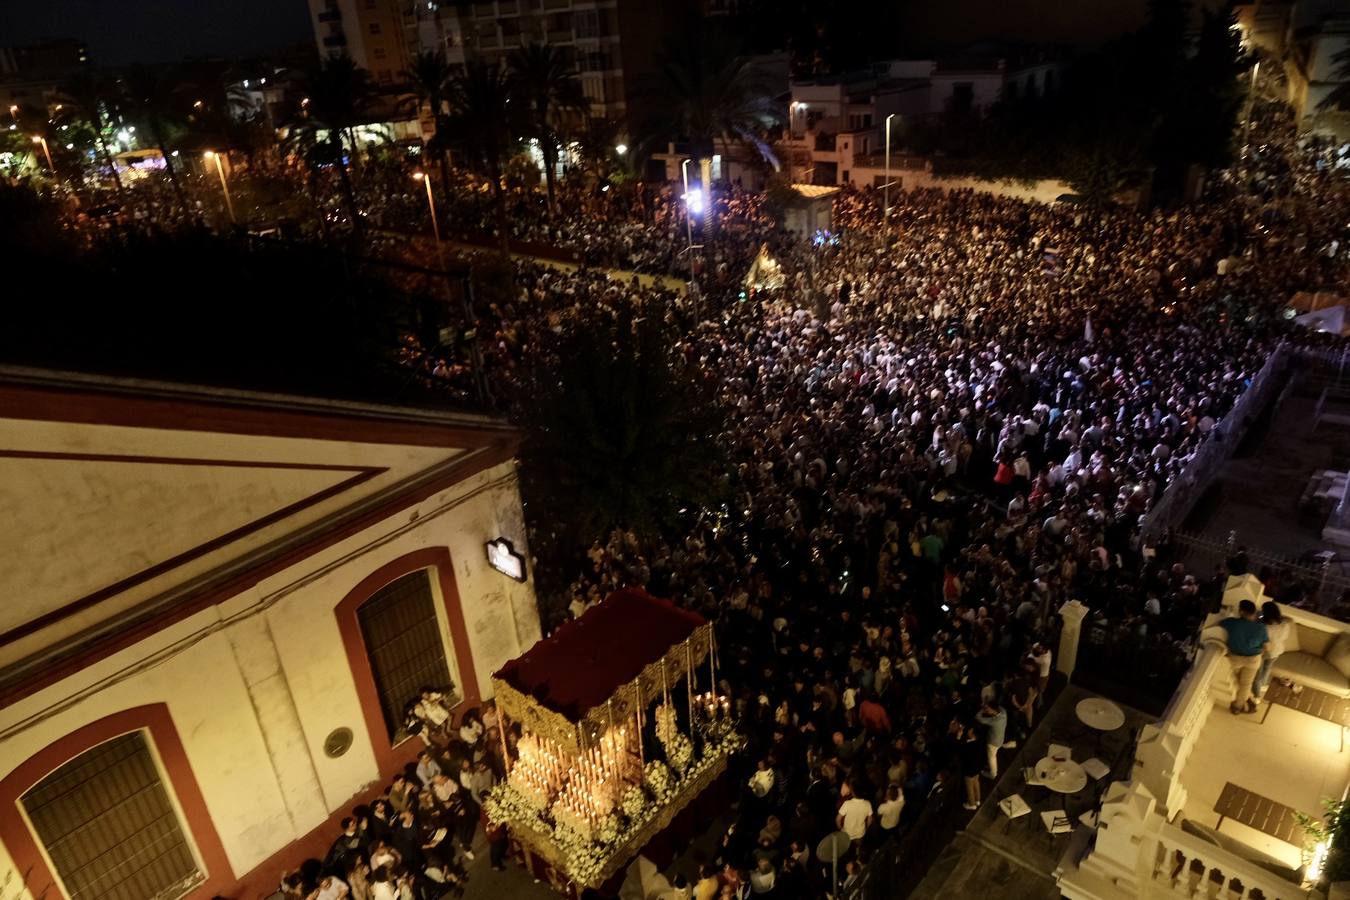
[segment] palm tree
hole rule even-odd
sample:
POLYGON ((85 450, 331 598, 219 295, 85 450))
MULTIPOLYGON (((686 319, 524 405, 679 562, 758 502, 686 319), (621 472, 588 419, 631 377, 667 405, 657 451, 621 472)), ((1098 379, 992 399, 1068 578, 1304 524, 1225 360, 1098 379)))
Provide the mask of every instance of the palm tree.
POLYGON ((502 180, 504 164, 516 146, 520 107, 512 108, 508 80, 505 72, 494 63, 475 58, 467 63, 464 73, 451 79, 449 97, 451 113, 447 123, 451 138, 463 148, 470 164, 491 181, 496 204, 499 232, 504 248, 508 242, 502 180))
POLYGON ((52 132, 52 121, 46 108, 27 104, 17 104, 18 108, 5 114, 7 118, 13 120, 14 128, 0 131, 0 139, 10 151, 20 154, 33 153, 39 160, 39 165, 44 165, 41 150, 31 138, 42 137, 51 142, 55 141, 55 136, 52 132))
POLYGON ((547 44, 529 44, 514 51, 509 60, 510 74, 516 94, 529 104, 524 119, 529 133, 539 144, 544 163, 549 211, 554 209, 556 170, 564 119, 571 113, 580 113, 588 107, 574 69, 563 57, 557 47, 547 44))
POLYGON ((336 167, 354 230, 358 236, 362 233, 361 221, 352 181, 343 153, 343 134, 347 134, 351 146, 350 159, 354 166, 356 155, 356 142, 352 129, 361 122, 374 96, 374 86, 368 72, 358 66, 348 55, 325 58, 306 73, 303 80, 306 94, 305 116, 297 125, 298 130, 305 135, 314 152, 310 161, 325 162, 336 167), (322 130, 327 133, 321 138, 317 133, 322 130))
POLYGON ((102 110, 103 105, 110 93, 107 86, 93 70, 82 70, 62 87, 63 104, 70 106, 92 127, 100 154, 111 173, 119 197, 123 196, 123 186, 104 136, 105 123, 102 110))
POLYGON ((426 149, 436 155, 447 206, 450 199, 450 185, 449 168, 446 154, 445 101, 450 90, 454 72, 441 51, 423 51, 416 55, 405 75, 412 85, 420 103, 429 107, 433 123, 433 136, 426 149))
POLYGON ((620 157, 616 149, 622 138, 624 127, 620 120, 609 118, 595 118, 588 121, 577 137, 580 161, 583 171, 601 180, 615 176, 618 171, 628 172, 627 164, 639 155, 638 148, 626 148, 625 157, 620 157))
POLYGON ((779 112, 771 91, 755 74, 733 40, 714 27, 697 24, 667 43, 657 57, 657 75, 644 92, 654 113, 653 134, 665 136, 677 135, 691 141, 691 156, 700 162, 713 154, 716 139, 749 143, 777 169, 778 160, 760 133, 776 124, 779 112))
POLYGON ((163 67, 153 68, 134 64, 126 73, 123 83, 129 106, 133 109, 161 153, 173 190, 184 210, 191 212, 167 145, 172 132, 180 127, 184 117, 182 107, 182 84, 174 77, 174 73, 163 67))
POLYGON ((1332 59, 1336 66, 1332 74, 1332 82, 1339 82, 1318 105, 1318 109, 1324 111, 1350 107, 1350 47, 1339 51, 1333 55, 1332 59))

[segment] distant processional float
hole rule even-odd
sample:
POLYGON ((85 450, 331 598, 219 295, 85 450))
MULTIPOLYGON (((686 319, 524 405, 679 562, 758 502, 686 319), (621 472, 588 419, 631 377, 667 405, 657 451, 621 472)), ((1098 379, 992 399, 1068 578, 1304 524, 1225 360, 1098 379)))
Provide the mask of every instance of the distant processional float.
POLYGON ((518 731, 514 749, 503 746, 508 775, 485 797, 484 810, 492 823, 506 826, 523 863, 569 895, 607 883, 725 772, 729 754, 740 746, 729 698, 718 694, 716 647, 711 624, 700 616, 633 588, 616 592, 493 674, 496 702, 503 719, 502 740, 506 743, 508 731, 518 731))

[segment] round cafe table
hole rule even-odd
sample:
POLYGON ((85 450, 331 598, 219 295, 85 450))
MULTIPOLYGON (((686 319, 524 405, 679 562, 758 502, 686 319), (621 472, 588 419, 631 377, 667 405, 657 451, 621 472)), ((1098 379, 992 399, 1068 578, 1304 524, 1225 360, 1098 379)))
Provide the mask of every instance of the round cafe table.
POLYGON ((1096 696, 1081 700, 1075 707, 1076 716, 1084 725, 1099 732, 1110 732, 1121 728, 1125 722, 1125 715, 1122 709, 1111 701, 1096 696))
POLYGON ((1089 729, 1096 733, 1094 752, 1101 754, 1103 739, 1107 733, 1120 729, 1125 723, 1125 714, 1117 704, 1100 697, 1090 697, 1079 701, 1075 708, 1076 717, 1089 729))
POLYGON ((1088 777, 1082 765, 1070 759, 1058 760, 1047 756, 1036 763, 1034 771, 1040 785, 1061 795, 1064 808, 1067 812, 1067 796, 1081 792, 1087 785, 1088 777))

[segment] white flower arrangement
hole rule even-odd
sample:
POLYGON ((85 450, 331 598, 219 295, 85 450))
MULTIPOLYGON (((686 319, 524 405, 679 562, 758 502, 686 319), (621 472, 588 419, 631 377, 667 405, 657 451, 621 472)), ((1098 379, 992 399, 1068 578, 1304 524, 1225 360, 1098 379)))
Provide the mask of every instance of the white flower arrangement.
POLYGON ((692 741, 684 735, 676 732, 670 740, 663 743, 670 765, 683 776, 693 760, 694 752, 692 741))
MULTIPOLYGON (((601 876, 616 851, 623 847, 662 810, 676 788, 676 779, 669 767, 659 760, 652 760, 642 769, 643 782, 655 801, 649 801, 641 786, 630 786, 622 796, 619 804, 627 820, 622 822, 616 814, 608 815, 593 831, 589 822, 581 822, 556 805, 549 816, 508 782, 500 783, 484 796, 483 806, 490 822, 523 825, 551 841, 560 851, 564 873, 577 884, 590 884, 601 876)), ((667 730, 668 740, 662 742, 669 760, 679 773, 680 782, 695 780, 726 754, 736 751, 743 739, 728 725, 709 731, 702 755, 695 758, 692 740, 675 730, 667 730)), ((673 728, 673 713, 668 720, 673 728)))
POLYGON ((544 823, 540 816, 542 808, 523 795, 511 784, 504 782, 493 787, 483 798, 483 806, 489 820, 497 824, 516 822, 526 824, 533 828, 538 828, 544 823))
POLYGON ((607 847, 612 845, 617 841, 621 830, 617 815, 611 814, 602 821, 595 835, 596 843, 607 847))
POLYGON ((623 794, 620 805, 623 813, 630 821, 638 818, 647 804, 645 795, 639 785, 630 788, 623 794))
POLYGON ((652 760, 644 768, 644 781, 647 787, 658 802, 663 802, 673 790, 673 781, 670 770, 661 760, 652 760))

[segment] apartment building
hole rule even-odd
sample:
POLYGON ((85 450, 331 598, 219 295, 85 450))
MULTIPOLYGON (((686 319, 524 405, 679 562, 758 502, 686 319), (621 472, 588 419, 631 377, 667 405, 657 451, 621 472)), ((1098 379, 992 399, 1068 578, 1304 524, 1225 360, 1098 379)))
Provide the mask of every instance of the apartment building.
POLYGON ((673 3, 654 4, 644 0, 478 0, 459 7, 466 56, 504 61, 514 49, 530 44, 545 43, 559 47, 575 65, 592 117, 621 119, 633 128, 643 117, 642 81, 653 72, 658 52, 667 35, 678 27, 682 16, 694 8, 695 4, 673 3))
POLYGON ((892 117, 894 148, 893 167, 927 169, 920 161, 908 160, 902 165, 899 138, 905 124, 947 113, 981 114, 998 102, 1055 92, 1061 83, 1065 62, 1031 54, 1024 59, 1004 58, 945 60, 926 59, 894 60, 853 72, 793 80, 788 108, 790 128, 788 150, 797 178, 817 184, 853 184, 857 186, 883 183, 886 120, 892 117))
POLYGON ((1344 3, 1337 0, 1284 0, 1277 2, 1254 0, 1237 6, 1237 17, 1244 44, 1277 61, 1284 77, 1285 99, 1293 109, 1303 129, 1320 129, 1350 137, 1350 110, 1329 108, 1327 97, 1347 83, 1346 70, 1337 60, 1338 55, 1350 53, 1350 15, 1344 3))
POLYGON ((310 0, 310 8, 318 50, 321 56, 349 55, 359 66, 368 70, 378 85, 392 85, 400 82, 415 49, 408 42, 408 21, 412 12, 406 0, 310 0))
POLYGON ((62 84, 74 73, 89 62, 87 48, 83 42, 70 39, 54 39, 26 45, 0 46, 0 108, 7 110, 13 105, 38 108, 51 106, 56 100, 62 84))

